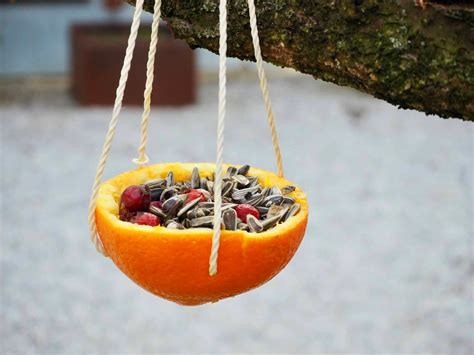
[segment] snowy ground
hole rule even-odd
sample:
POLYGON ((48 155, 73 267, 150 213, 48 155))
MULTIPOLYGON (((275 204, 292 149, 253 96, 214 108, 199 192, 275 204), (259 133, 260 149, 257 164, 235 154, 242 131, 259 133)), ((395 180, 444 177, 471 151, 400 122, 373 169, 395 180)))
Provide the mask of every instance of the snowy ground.
MULTIPOLYGON (((307 191, 311 208, 307 235, 293 261, 278 277, 255 291, 211 305, 192 308, 181 307, 150 295, 123 276, 108 259, 98 255, 89 241, 86 214, 91 183, 110 114, 110 108, 78 108, 64 96, 43 94, 24 103, 0 107, 2 175, 1 306, 0 353, 55 353, 242 352, 435 353, 468 354, 474 353, 473 326, 473 150, 474 124, 428 117, 420 113, 400 110, 381 101, 305 77, 269 80, 288 176, 307 191)), ((208 84, 201 87, 199 104, 183 109, 164 108, 153 111, 149 153, 153 161, 213 161, 215 152, 216 86, 208 84)), ((274 170, 272 150, 257 81, 231 81, 229 90, 225 153, 228 162, 247 163, 274 170)), ((123 111, 107 172, 108 177, 131 167, 139 137, 140 109, 127 109, 123 111)))

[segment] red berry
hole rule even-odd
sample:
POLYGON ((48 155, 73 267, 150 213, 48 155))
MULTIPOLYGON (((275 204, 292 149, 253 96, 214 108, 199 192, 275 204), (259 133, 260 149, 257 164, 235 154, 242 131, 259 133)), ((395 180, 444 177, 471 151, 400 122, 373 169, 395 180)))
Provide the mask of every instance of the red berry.
POLYGON ((187 202, 190 202, 200 197, 200 202, 204 202, 207 201, 207 198, 203 192, 197 189, 191 189, 187 194, 187 202))
POLYGON ((150 207, 156 207, 162 209, 162 204, 164 204, 160 201, 153 201, 150 203, 150 207))
POLYGON ((160 224, 160 220, 156 215, 146 212, 138 212, 135 217, 131 218, 131 222, 136 224, 152 226, 156 226, 160 224))
POLYGON ((260 214, 258 210, 253 206, 248 204, 240 204, 235 207, 236 214, 237 212, 237 217, 245 223, 246 223, 246 221, 247 215, 251 214, 252 215, 258 219, 260 219, 260 214))
POLYGON ((134 215, 135 214, 129 211, 121 204, 119 208, 119 216, 120 220, 129 222, 133 217, 134 215))
POLYGON ((125 208, 129 212, 146 211, 149 207, 151 198, 149 189, 142 185, 139 186, 133 185, 126 188, 123 192, 121 196, 120 203, 120 209, 125 208))

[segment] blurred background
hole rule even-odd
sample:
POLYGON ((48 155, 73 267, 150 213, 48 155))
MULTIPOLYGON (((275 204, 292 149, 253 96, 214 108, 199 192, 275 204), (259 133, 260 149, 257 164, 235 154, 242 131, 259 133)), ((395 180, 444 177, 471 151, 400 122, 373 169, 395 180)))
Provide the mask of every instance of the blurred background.
MULTIPOLYGON (((10 1, 0 0, 1 244, 0 352, 4 354, 29 353, 147 353, 151 352, 330 353, 474 353, 473 242, 473 125, 459 120, 445 120, 413 111, 405 111, 369 96, 284 69, 267 65, 270 86, 287 175, 307 192, 311 208, 307 234, 297 254, 286 269, 268 284, 247 294, 215 304, 191 308, 177 306, 146 293, 120 273, 110 261, 96 252, 88 236, 87 207, 91 186, 110 115, 133 8, 118 1, 10 1)), ((217 106, 217 56, 204 50, 191 51, 182 41, 174 40, 165 27, 161 28, 153 103, 150 127, 149 154, 153 162, 180 161, 214 161, 217 106)), ((245 163, 271 170, 276 169, 254 64, 229 59, 228 112, 226 127, 225 160, 232 163, 245 163)), ((122 112, 106 174, 107 178, 134 167, 130 160, 137 156, 146 55, 151 15, 145 14, 122 112)))

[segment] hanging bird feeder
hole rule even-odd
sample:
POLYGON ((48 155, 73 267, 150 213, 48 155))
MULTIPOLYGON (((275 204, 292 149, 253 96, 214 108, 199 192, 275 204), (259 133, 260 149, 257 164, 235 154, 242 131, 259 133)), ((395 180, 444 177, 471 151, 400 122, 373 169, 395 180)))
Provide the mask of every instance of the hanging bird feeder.
POLYGON ((144 98, 144 109, 141 126, 142 135, 138 158, 133 161, 140 166, 136 169, 126 172, 102 183, 102 177, 113 139, 131 63, 144 0, 137 0, 128 43, 112 116, 96 175, 89 207, 89 221, 92 239, 98 251, 111 258, 118 268, 139 285, 156 295, 183 305, 196 305, 216 301, 242 293, 257 287, 271 279, 286 266, 296 251, 304 235, 308 217, 308 208, 305 194, 297 187, 283 177, 282 160, 262 62, 257 27, 254 0, 248 0, 251 30, 259 78, 269 123, 278 169, 278 174, 247 166, 233 167, 223 163, 224 123, 225 118, 227 17, 226 0, 220 0, 219 103, 217 130, 217 158, 215 164, 203 163, 166 163, 147 166, 146 149, 154 64, 158 34, 161 0, 155 1, 144 98), (149 193, 152 184, 154 191, 160 191, 159 207, 151 207, 148 200, 145 207, 159 216, 170 217, 165 225, 142 225, 123 218, 122 213, 124 191, 131 186, 144 186, 149 193), (212 211, 212 218, 206 217, 207 228, 185 218, 185 227, 178 222, 177 210, 173 208, 173 216, 165 209, 171 200, 182 205, 179 214, 193 213, 192 208, 199 204, 206 205, 208 211, 212 211), (260 211, 272 216, 261 222, 254 215, 245 218, 238 211, 239 207, 235 200, 243 200, 255 206, 263 201, 260 211), (203 194, 203 200, 199 197, 191 201, 181 197, 191 195, 182 192, 193 185, 206 184, 210 187, 203 194), (178 184, 174 191, 165 192, 167 185, 171 191, 170 175, 178 184), (293 204, 299 208, 290 208, 285 203, 293 204), (242 227, 237 230, 237 219, 242 227), (271 222, 271 228, 263 228, 271 222), (239 190, 235 186, 245 187, 239 190))

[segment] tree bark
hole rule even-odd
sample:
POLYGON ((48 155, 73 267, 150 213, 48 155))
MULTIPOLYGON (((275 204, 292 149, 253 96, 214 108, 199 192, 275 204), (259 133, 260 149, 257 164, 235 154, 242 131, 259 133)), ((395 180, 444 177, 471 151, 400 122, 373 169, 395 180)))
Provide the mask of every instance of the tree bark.
MULTIPOLYGON (((435 1, 417 0, 256 0, 259 31, 263 56, 266 61, 281 66, 290 67, 314 77, 340 85, 352 87, 403 108, 417 110, 447 118, 451 117, 474 121, 474 5, 472 1, 439 0, 435 1)), ((184 40, 192 47, 202 47, 218 53, 218 0, 163 0, 162 12, 175 36, 184 40)), ((228 55, 253 61, 253 53, 246 0, 228 1, 228 55)), ((145 10, 152 12, 154 0, 145 0, 145 10)), ((136 0, 126 0, 133 5, 136 0)))

